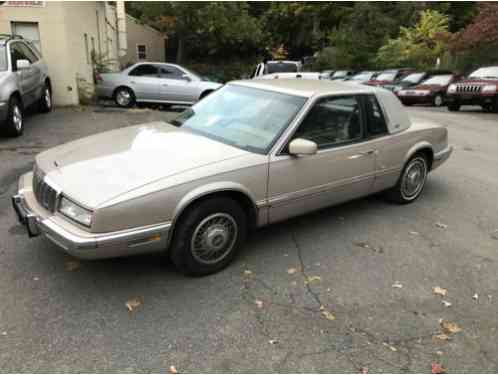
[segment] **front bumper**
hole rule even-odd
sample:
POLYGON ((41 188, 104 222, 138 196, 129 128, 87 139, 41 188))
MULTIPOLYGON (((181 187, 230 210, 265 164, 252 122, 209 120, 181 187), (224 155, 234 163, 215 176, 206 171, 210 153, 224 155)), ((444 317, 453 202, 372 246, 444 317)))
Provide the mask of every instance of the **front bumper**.
POLYGON ((406 96, 398 95, 398 97, 403 104, 432 104, 434 99, 434 95, 406 96))
POLYGON ((84 259, 95 259, 108 258, 163 251, 167 248, 171 223, 169 222, 137 228, 130 229, 109 233, 91 233, 83 230, 58 214, 50 213, 38 204, 31 188, 32 172, 20 177, 18 193, 12 197, 12 204, 20 223, 25 226, 30 237, 42 235, 66 252, 76 257, 84 259))
POLYGON ((453 151, 453 147, 450 145, 444 149, 434 155, 433 161, 431 169, 432 171, 440 166, 449 158, 453 151))
POLYGON ((461 105, 475 105, 484 106, 493 105, 498 99, 498 95, 485 95, 463 94, 447 94, 447 101, 450 103, 455 103, 461 105))

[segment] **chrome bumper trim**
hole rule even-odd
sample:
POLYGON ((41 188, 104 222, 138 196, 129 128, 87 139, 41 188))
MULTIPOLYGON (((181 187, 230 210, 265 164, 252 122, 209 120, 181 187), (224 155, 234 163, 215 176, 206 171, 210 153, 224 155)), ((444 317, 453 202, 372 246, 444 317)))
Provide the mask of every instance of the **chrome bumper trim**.
POLYGON ((99 234, 97 233, 89 233, 88 238, 72 233, 49 218, 44 219, 27 206, 26 202, 22 193, 12 196, 12 204, 20 223, 26 226, 29 236, 34 237, 42 235, 71 255, 81 258, 90 259, 106 258, 131 255, 166 250, 168 242, 171 223, 169 222, 116 232, 99 234))
POLYGON ((434 159, 433 161, 431 170, 433 170, 440 166, 443 163, 449 158, 453 151, 453 146, 449 145, 449 146, 434 155, 434 159))

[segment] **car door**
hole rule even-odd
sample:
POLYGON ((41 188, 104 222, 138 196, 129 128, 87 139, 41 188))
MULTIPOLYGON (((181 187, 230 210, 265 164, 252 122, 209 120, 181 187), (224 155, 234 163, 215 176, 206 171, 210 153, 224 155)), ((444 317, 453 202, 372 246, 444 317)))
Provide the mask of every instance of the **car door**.
POLYGON ((10 55, 12 67, 12 71, 18 76, 23 102, 25 106, 31 105, 37 98, 36 93, 39 83, 41 73, 39 67, 34 66, 32 63, 32 59, 30 60, 23 49, 23 46, 21 42, 15 42, 10 44, 10 55), (17 60, 28 60, 31 64, 28 68, 20 70, 17 69, 17 60))
POLYGON ((128 84, 135 94, 137 101, 149 101, 151 102, 159 100, 159 89, 161 82, 158 69, 154 64, 139 64, 128 73, 128 84))
POLYGON ((327 206, 369 194, 373 184, 375 173, 375 160, 376 150, 369 144, 365 144, 364 117, 360 97, 353 95, 327 97, 316 101, 285 146, 276 155, 270 156, 268 189, 269 221, 274 222, 327 206), (292 156, 287 152, 288 143, 297 138, 303 138, 317 143, 318 149, 317 154, 306 156, 292 156))
POLYGON ((32 93, 32 101, 38 101, 42 94, 42 88, 44 84, 44 73, 42 70, 42 65, 39 58, 35 53, 27 44, 23 43, 19 43, 19 47, 29 61, 31 65, 29 70, 28 70, 31 76, 30 78, 33 80, 33 90, 29 92, 32 93))
POLYGON ((160 64, 159 68, 161 80, 160 91, 161 100, 174 103, 176 102, 185 103, 192 103, 198 100, 200 93, 199 87, 196 80, 195 82, 187 73, 175 66, 167 64, 160 64))

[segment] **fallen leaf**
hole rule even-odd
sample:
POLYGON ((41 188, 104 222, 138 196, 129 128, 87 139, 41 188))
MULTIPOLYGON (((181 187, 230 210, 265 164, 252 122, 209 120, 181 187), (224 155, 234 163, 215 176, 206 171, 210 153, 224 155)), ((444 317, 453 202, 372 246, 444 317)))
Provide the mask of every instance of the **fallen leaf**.
POLYGON ((307 284, 311 283, 315 281, 320 281, 321 279, 321 277, 319 276, 311 276, 306 279, 305 284, 307 284))
POLYGON ((138 297, 136 298, 134 298, 127 301, 125 305, 126 305, 127 309, 131 312, 139 307, 142 303, 142 299, 138 297))
POLYGON ((39 277, 34 277, 33 280, 35 281, 39 281, 39 277))
POLYGON ((447 321, 443 321, 441 322, 441 326, 443 329, 444 333, 451 334, 459 332, 463 330, 455 323, 447 321))
POLYGON ((409 234, 414 235, 418 235, 421 233, 414 231, 410 231, 409 234))
POLYGON ((444 300, 441 301, 444 306, 447 307, 451 307, 452 305, 452 303, 448 301, 444 300))
POLYGON ((4 336, 8 335, 7 334, 7 331, 2 331, 1 335, 2 334, 4 336))
POLYGON ((70 260, 65 263, 65 267, 66 271, 73 271, 79 268, 80 266, 80 262, 75 260, 70 260))
POLYGON ((178 372, 175 366, 170 366, 169 369, 169 373, 172 374, 177 374, 178 372))
POLYGON ((396 352, 397 352, 397 348, 396 348, 393 346, 385 342, 384 341, 383 345, 389 348, 391 351, 396 352))
POLYGON ((446 373, 446 370, 441 364, 437 363, 432 363, 432 373, 435 374, 442 374, 446 373))
POLYGON ((476 301, 477 301, 479 297, 477 293, 476 293, 471 297, 476 301))
POLYGON ((289 268, 287 271, 287 273, 291 275, 296 273, 297 271, 297 269, 295 268, 289 268))
POLYGON ((446 296, 447 292, 447 289, 442 288, 438 286, 437 286, 433 288, 433 293, 437 295, 444 296, 446 296))
POLYGON ((255 304, 256 304, 258 308, 262 308, 263 306, 263 301, 259 300, 255 300, 255 304))
POLYGON ((244 275, 248 275, 246 276, 251 275, 252 275, 252 271, 250 270, 244 270, 244 275))
POLYGON ((441 351, 436 351, 436 353, 438 356, 442 356, 444 353, 441 351))
POLYGON ((268 342, 273 345, 277 344, 278 342, 278 340, 276 339, 270 339, 268 342))
POLYGON ((439 222, 435 223, 435 226, 441 229, 447 229, 448 225, 441 223, 442 222, 439 222))
POLYGON ((446 334, 443 333, 433 336, 433 338, 443 341, 447 341, 451 338, 446 334))
POLYGON ((327 320, 331 320, 331 321, 335 320, 335 316, 330 312, 326 310, 322 310, 324 311, 321 311, 321 313, 327 320))
POLYGON ((395 281, 395 283, 391 286, 394 288, 402 288, 403 286, 399 281, 395 281))
POLYGON ((291 284, 293 286, 297 286, 297 282, 296 281, 292 281, 291 284))
POLYGON ((383 248, 381 247, 376 247, 371 245, 366 242, 358 241, 360 242, 353 242, 354 245, 360 247, 371 250, 378 253, 383 253, 383 248))

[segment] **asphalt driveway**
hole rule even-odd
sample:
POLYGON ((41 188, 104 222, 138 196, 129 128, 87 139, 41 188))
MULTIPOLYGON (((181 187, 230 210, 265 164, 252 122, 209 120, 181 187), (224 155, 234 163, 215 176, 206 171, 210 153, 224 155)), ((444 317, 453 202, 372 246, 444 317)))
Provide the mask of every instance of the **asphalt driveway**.
POLYGON ((0 140, 0 371, 9 372, 168 372, 172 365, 180 372, 361 372, 430 372, 432 364, 444 366, 448 372, 498 372, 498 115, 472 111, 449 113, 444 109, 410 108, 411 115, 439 121, 447 126, 456 151, 445 165, 431 175, 421 198, 413 204, 404 206, 392 205, 372 196, 256 231, 239 257, 226 271, 204 278, 185 278, 155 255, 93 262, 75 261, 41 238, 29 239, 10 208, 10 196, 15 192, 18 175, 31 169, 35 154, 60 143, 105 130, 173 117, 177 113, 139 109, 126 111, 107 108, 62 109, 28 118, 23 138, 0 140))

